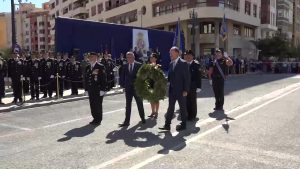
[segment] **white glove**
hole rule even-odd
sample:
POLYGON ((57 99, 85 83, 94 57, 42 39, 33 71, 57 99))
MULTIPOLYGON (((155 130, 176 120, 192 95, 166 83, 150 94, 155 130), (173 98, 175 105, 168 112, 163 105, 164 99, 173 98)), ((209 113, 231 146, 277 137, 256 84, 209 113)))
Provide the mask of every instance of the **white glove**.
POLYGON ((39 77, 38 76, 38 80, 41 80, 43 78, 39 77))
POLYGON ((224 57, 227 58, 228 58, 228 53, 226 52, 224 52, 224 57))
POLYGON ((25 79, 28 81, 31 79, 28 77, 25 79))
POLYGON ((54 78, 54 75, 51 75, 50 77, 51 79, 54 78))
POLYGON ((62 76, 63 80, 65 77, 66 76, 62 76))
POLYGON ((11 82, 12 82, 12 80, 9 76, 8 81, 11 82))
POLYGON ((212 87, 212 80, 209 80, 209 83, 212 87))
POLYGON ((196 92, 198 93, 201 92, 201 88, 197 88, 196 92))
POLYGON ((104 96, 105 94, 105 92, 104 91, 100 91, 100 96, 104 96))
POLYGON ((21 81, 24 81, 25 79, 26 78, 21 76, 21 81))

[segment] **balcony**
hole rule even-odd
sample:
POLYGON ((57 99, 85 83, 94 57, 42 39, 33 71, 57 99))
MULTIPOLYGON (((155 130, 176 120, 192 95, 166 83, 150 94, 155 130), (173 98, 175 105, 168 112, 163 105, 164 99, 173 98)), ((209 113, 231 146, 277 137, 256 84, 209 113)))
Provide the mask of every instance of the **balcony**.
POLYGON ((73 12, 73 16, 75 17, 79 15, 83 15, 88 14, 88 10, 84 7, 83 6, 81 7, 74 8, 73 12))
POLYGON ((216 35, 214 34, 200 34, 200 43, 215 43, 216 35))

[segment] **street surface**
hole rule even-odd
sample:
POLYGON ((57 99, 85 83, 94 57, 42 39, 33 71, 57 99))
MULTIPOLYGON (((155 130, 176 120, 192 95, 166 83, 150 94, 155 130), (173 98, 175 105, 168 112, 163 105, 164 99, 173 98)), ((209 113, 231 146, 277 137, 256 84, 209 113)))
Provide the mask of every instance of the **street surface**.
MULTIPOLYGON (((300 168, 300 84, 300 75, 264 75, 249 75, 233 76, 226 81, 225 94, 225 114, 213 112, 214 102, 212 90, 207 80, 203 80, 203 91, 199 94, 198 103, 198 121, 188 123, 188 129, 179 133, 175 131, 175 127, 178 123, 178 112, 173 120, 171 132, 162 132, 157 128, 164 125, 164 115, 167 109, 168 99, 161 102, 158 120, 147 119, 146 125, 141 124, 135 103, 133 105, 131 122, 129 128, 119 128, 118 124, 123 122, 125 114, 125 98, 124 94, 108 96, 104 98, 104 114, 102 125, 95 127, 88 125, 91 120, 88 99, 31 108, 26 108, 14 111, 0 113, 0 169, 66 169, 83 168, 91 169, 95 168, 120 169, 194 169, 223 169, 227 168, 240 169, 272 169, 276 168, 293 169, 300 168)), ((149 102, 144 101, 145 110, 147 117, 151 112, 149 102)))

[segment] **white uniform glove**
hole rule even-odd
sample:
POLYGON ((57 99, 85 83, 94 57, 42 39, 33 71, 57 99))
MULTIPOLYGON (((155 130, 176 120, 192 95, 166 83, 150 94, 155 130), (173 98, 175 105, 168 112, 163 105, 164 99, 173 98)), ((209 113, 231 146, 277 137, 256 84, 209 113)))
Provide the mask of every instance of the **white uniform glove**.
POLYGON ((28 77, 25 79, 28 81, 31 79, 28 77))
POLYGON ((224 52, 224 57, 227 58, 229 57, 227 52, 224 52))
POLYGON ((43 78, 39 77, 38 76, 38 80, 41 80, 43 78))
POLYGON ((212 87, 212 80, 209 80, 209 83, 212 87))
POLYGON ((100 96, 104 96, 105 94, 105 92, 104 91, 100 91, 100 96))
POLYGON ((51 75, 50 77, 51 79, 54 78, 54 75, 51 75))
POLYGON ((197 88, 196 92, 198 93, 201 92, 201 88, 197 88))

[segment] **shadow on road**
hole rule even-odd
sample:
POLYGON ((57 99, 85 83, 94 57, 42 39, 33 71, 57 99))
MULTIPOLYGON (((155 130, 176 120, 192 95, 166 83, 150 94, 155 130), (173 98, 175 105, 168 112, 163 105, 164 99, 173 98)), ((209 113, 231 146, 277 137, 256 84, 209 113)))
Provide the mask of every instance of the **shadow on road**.
POLYGON ((199 127, 195 127, 197 121, 189 122, 187 126, 187 130, 179 132, 178 134, 174 136, 169 132, 161 132, 157 134, 147 131, 143 131, 148 128, 152 128, 157 125, 156 120, 152 119, 147 119, 147 120, 146 124, 142 124, 140 123, 130 128, 129 129, 125 127, 111 132, 107 135, 107 139, 106 143, 108 144, 112 144, 118 141, 124 141, 125 144, 131 147, 142 147, 142 148, 160 145, 164 148, 158 151, 158 153, 163 154, 168 154, 170 150, 179 151, 183 149, 185 147, 186 143, 185 144, 186 139, 183 137, 189 136, 189 135, 198 133, 201 129, 199 127))
POLYGON ((66 137, 61 138, 56 141, 58 142, 64 142, 70 140, 75 137, 84 137, 94 132, 94 131, 97 126, 91 125, 88 124, 88 125, 83 126, 79 128, 75 128, 69 131, 64 134, 66 137))
POLYGON ((220 121, 225 119, 225 121, 222 125, 223 129, 228 133, 229 133, 229 129, 230 127, 228 122, 232 120, 236 120, 234 118, 228 117, 227 113, 226 115, 224 111, 214 111, 214 112, 207 114, 210 116, 208 117, 214 118, 219 121, 220 121))

